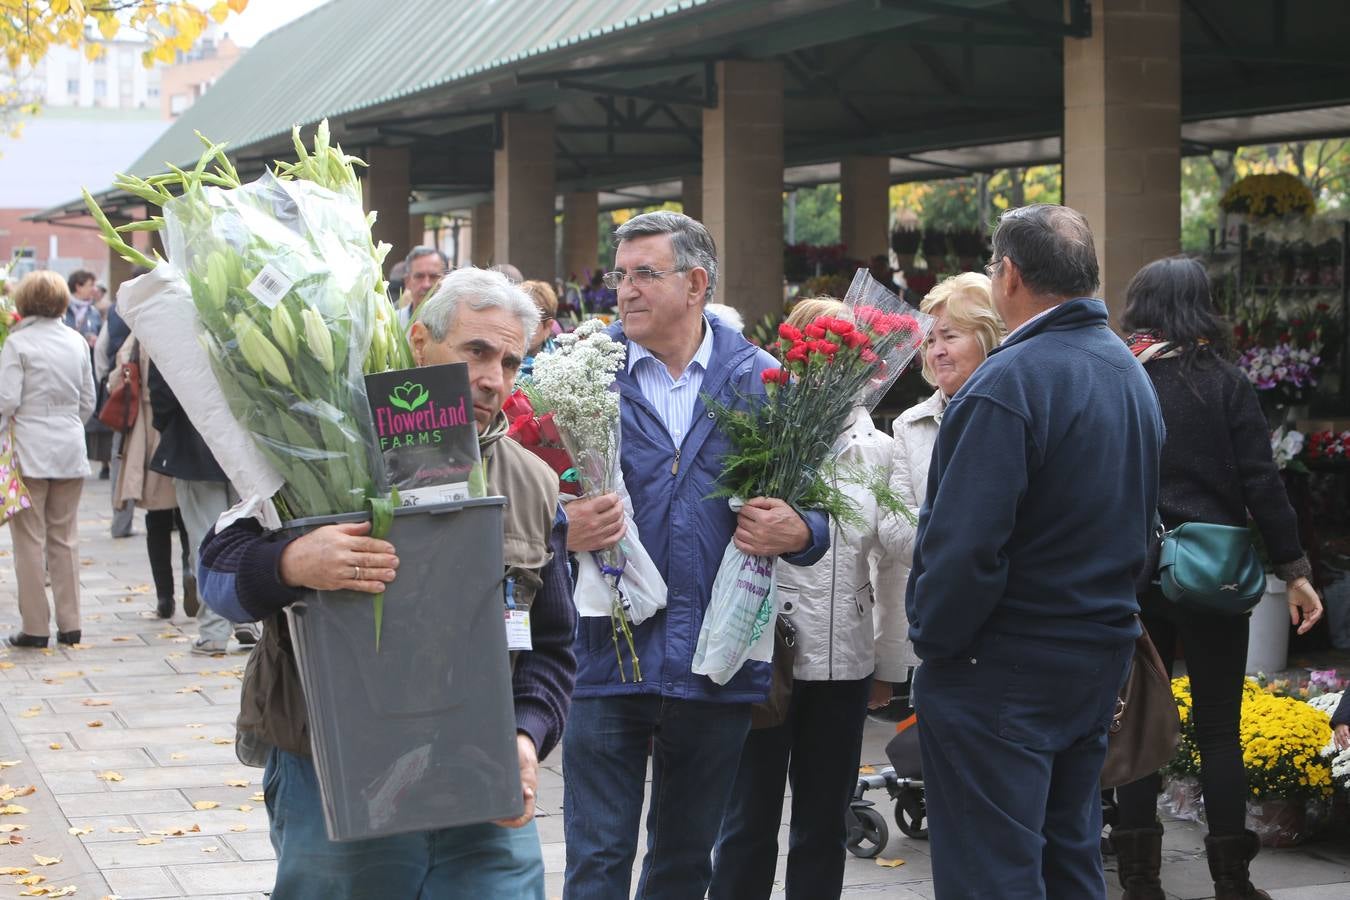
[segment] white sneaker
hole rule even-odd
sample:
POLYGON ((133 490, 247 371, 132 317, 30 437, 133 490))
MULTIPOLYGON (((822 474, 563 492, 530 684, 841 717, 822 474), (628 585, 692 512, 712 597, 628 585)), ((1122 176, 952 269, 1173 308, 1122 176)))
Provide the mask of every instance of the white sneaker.
POLYGON ((228 642, 220 642, 208 641, 198 637, 193 643, 190 649, 191 654, 202 656, 208 656, 225 655, 228 651, 228 642))

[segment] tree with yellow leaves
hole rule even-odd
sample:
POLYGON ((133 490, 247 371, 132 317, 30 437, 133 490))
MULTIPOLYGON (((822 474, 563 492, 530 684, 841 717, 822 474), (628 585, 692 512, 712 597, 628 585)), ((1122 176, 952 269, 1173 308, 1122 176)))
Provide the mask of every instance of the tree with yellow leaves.
POLYGON ((147 39, 149 47, 142 55, 142 63, 148 68, 157 63, 174 63, 178 53, 190 50, 211 21, 222 23, 232 14, 242 13, 249 0, 220 0, 207 6, 182 0, 83 0, 0 0, 0 41, 7 66, 0 82, 0 132, 16 133, 19 117, 37 111, 37 102, 22 95, 17 77, 23 66, 36 66, 55 45, 81 49, 90 61, 102 56, 106 43, 125 30, 133 31, 147 39))

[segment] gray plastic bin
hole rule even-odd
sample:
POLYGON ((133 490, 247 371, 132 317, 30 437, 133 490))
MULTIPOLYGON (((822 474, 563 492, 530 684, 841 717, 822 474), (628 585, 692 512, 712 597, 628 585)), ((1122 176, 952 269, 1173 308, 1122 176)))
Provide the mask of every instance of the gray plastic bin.
MULTIPOLYGON (((388 537, 401 559, 397 577, 385 592, 380 649, 376 653, 373 596, 351 592, 313 592, 289 608, 288 619, 306 699, 312 747, 330 839, 347 841, 517 817, 523 812, 510 669, 503 621, 502 496, 396 510, 388 537)), ((364 520, 362 513, 301 519, 285 524, 284 529, 306 531, 328 524, 364 520)))

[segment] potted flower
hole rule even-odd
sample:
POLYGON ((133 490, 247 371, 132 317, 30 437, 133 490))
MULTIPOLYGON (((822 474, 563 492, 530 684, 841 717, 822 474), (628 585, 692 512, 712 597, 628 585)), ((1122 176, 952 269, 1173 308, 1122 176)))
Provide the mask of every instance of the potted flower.
POLYGON ((957 257, 962 271, 980 271, 987 257, 989 248, 984 232, 980 229, 956 229, 949 232, 950 244, 957 257))
POLYGON ((930 272, 941 271, 946 262, 946 258, 949 252, 948 232, 934 228, 930 228, 924 231, 922 243, 923 254, 926 266, 930 272))
POLYGON ((899 227, 891 234, 891 247, 896 255, 898 268, 907 273, 913 268, 915 257, 921 245, 922 232, 916 228, 899 227))
MULTIPOLYGON (((1331 741, 1330 715, 1300 700, 1268 693, 1251 678, 1244 683, 1240 727, 1240 738, 1248 781, 1247 826, 1259 835, 1264 846, 1293 846, 1308 837, 1310 816, 1317 821, 1334 791, 1331 762, 1322 752, 1331 741)), ((1198 779, 1200 761, 1195 736, 1189 680, 1186 676, 1172 681, 1181 720, 1181 738, 1176 756, 1164 771, 1174 779, 1198 779)))

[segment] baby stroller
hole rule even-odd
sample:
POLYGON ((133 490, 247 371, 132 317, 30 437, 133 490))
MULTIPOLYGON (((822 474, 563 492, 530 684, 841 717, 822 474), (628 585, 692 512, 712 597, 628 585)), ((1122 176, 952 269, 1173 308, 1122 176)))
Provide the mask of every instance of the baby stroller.
MULTIPOLYGON (((866 859, 877 857, 889 843, 889 832, 886 819, 864 795, 866 791, 884 788, 895 803, 894 820, 904 835, 916 839, 927 839, 926 810, 916 715, 912 714, 897 724, 897 734, 888 742, 885 751, 891 765, 874 774, 860 775, 846 818, 847 830, 847 849, 855 856, 866 859)), ((1117 810, 1113 791, 1105 790, 1102 794, 1103 824, 1108 829, 1116 823, 1117 810)), ((1103 857, 1113 855, 1109 843, 1104 837, 1101 842, 1103 857)))
POLYGON ((885 751, 891 765, 874 774, 860 775, 846 819, 848 828, 847 847, 850 853, 861 858, 874 858, 882 852, 889 840, 889 831, 885 817, 877 810, 873 802, 864 798, 865 791, 884 788, 895 805, 893 814, 896 824, 906 836, 917 839, 927 839, 926 816, 916 715, 912 713, 896 725, 897 733, 887 744, 885 751))

